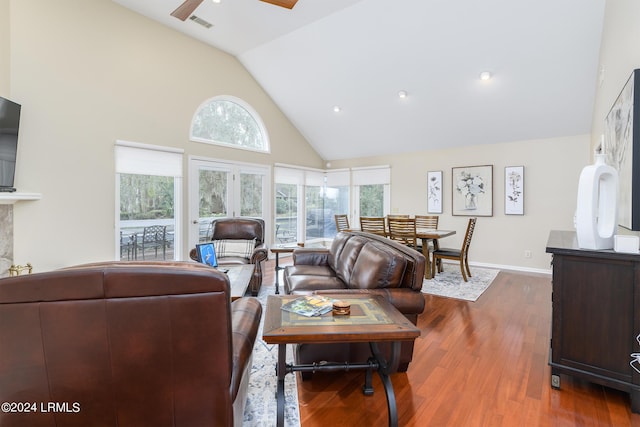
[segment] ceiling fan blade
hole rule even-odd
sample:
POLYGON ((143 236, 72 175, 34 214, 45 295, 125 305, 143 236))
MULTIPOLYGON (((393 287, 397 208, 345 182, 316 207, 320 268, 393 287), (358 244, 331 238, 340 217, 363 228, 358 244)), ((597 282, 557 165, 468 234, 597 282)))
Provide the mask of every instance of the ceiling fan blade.
POLYGON ((294 7, 298 0, 261 0, 261 1, 279 6, 286 8, 291 9, 294 7))
POLYGON ((192 15, 195 10, 204 0, 185 0, 178 8, 173 11, 170 15, 175 17, 183 21, 185 21, 188 17, 192 15))

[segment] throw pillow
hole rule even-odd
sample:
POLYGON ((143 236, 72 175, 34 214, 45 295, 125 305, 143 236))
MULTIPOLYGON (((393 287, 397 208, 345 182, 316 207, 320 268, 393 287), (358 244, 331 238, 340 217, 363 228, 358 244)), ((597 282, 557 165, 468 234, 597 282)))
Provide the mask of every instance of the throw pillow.
POLYGON ((255 247, 256 239, 249 240, 231 239, 227 239, 225 240, 214 240, 213 242, 215 247, 217 258, 231 257, 238 257, 250 259, 255 247))

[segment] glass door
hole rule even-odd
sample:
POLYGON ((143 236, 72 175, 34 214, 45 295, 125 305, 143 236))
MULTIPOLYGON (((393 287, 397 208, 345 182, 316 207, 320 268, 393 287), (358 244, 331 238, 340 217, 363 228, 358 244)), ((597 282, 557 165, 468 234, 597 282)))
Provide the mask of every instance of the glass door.
POLYGON ((198 243, 211 240, 211 221, 216 218, 243 216, 264 218, 268 230, 268 220, 263 213, 268 212, 269 199, 268 194, 269 168, 263 166, 236 164, 203 159, 191 158, 190 163, 190 182, 189 186, 190 202, 190 247, 194 247, 198 243))

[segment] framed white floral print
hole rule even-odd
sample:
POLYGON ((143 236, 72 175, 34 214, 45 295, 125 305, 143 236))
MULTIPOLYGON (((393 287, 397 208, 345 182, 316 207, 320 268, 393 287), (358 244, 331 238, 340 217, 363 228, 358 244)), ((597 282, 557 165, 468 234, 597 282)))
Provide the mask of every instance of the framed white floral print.
POLYGON ((427 174, 427 212, 441 214, 443 211, 442 199, 443 175, 443 171, 429 171, 427 174))
POLYGON ((524 166, 510 166, 505 168, 505 197, 504 201, 505 205, 505 215, 524 215, 524 166))
POLYGON ((493 165, 485 165, 483 166, 478 166, 456 167, 452 168, 452 214, 466 216, 493 216, 493 197, 492 193, 493 183, 493 165))

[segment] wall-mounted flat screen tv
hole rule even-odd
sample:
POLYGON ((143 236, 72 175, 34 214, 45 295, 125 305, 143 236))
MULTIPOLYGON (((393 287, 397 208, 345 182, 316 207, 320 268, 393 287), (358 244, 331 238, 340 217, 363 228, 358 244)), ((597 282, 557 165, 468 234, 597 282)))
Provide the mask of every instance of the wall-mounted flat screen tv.
POLYGON ((18 138, 21 109, 21 105, 7 99, 0 97, 0 192, 11 192, 15 191, 14 184, 18 138))

